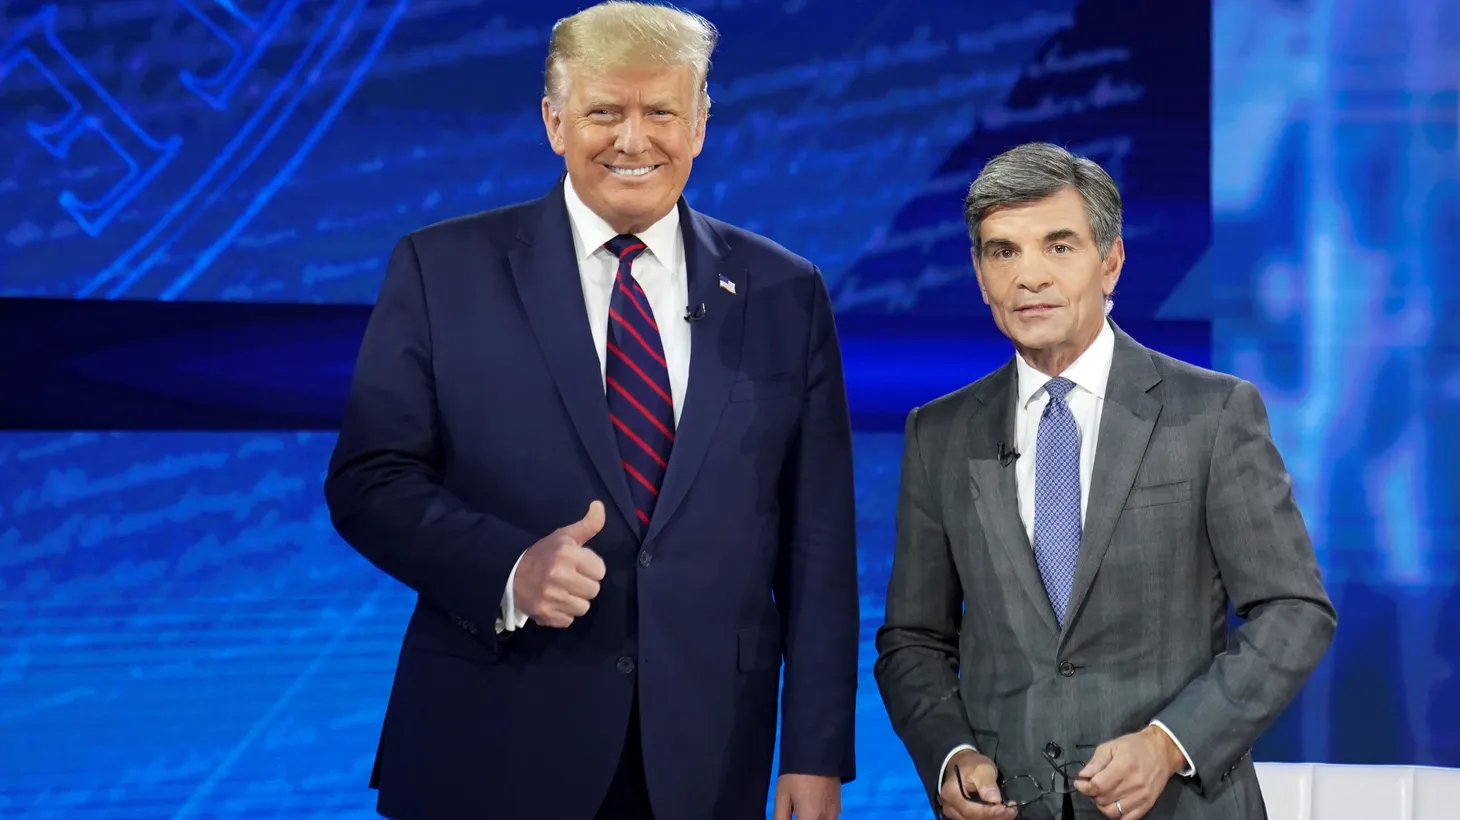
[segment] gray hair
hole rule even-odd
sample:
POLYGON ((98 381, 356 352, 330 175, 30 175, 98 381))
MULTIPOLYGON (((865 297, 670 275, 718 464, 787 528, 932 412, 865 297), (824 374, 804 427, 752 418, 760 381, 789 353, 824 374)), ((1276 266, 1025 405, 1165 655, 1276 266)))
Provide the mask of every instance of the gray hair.
POLYGON ((975 250, 981 257, 982 243, 978 233, 981 223, 993 209, 1036 202, 1072 186, 1081 196, 1100 256, 1104 258, 1122 232, 1122 198, 1112 178, 1102 167, 1090 159, 1077 156, 1058 146, 1043 141, 1020 145, 996 156, 986 164, 970 187, 964 205, 964 215, 975 250))
POLYGON ((651 65, 692 67, 699 91, 699 104, 707 111, 710 104, 707 83, 711 55, 718 42, 718 31, 702 16, 667 5, 623 0, 610 0, 597 4, 556 22, 552 29, 545 71, 544 94, 554 108, 561 109, 567 94, 567 65, 597 73, 613 69, 651 65))

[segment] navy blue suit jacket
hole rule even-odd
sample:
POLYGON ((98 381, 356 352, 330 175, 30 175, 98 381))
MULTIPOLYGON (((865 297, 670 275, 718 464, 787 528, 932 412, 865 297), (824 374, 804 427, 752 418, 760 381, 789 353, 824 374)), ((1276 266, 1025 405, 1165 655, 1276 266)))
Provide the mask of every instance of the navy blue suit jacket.
POLYGON ((762 237, 699 214, 680 201, 690 302, 705 309, 693 324, 688 387, 674 448, 652 522, 641 539, 618 453, 586 313, 561 182, 541 200, 442 222, 407 235, 396 247, 362 345, 325 492, 336 530, 369 561, 419 594, 402 648, 372 777, 381 814, 395 818, 591 818, 615 771, 637 680, 646 773, 656 816, 675 819, 763 817, 775 744, 779 671, 784 661, 780 772, 851 777, 859 621, 850 424, 832 308, 821 274, 812 264, 762 237), (542 536, 581 518, 594 498, 605 503, 606 525, 588 545, 606 561, 607 576, 588 614, 562 630, 535 625, 498 636, 493 629, 509 573, 520 554, 542 536))

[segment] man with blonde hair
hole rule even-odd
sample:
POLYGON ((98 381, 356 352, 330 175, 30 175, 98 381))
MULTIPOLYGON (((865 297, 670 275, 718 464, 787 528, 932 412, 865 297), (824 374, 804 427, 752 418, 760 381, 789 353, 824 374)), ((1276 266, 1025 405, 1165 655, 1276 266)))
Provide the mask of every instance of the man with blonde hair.
POLYGON ((703 144, 710 101, 706 78, 717 32, 697 15, 661 6, 611 1, 560 21, 552 31, 542 108, 546 134, 567 171, 542 199, 442 222, 413 232, 397 244, 364 338, 325 491, 334 524, 346 541, 379 568, 416 592, 371 779, 382 815, 400 820, 764 817, 777 732, 778 686, 784 668, 775 817, 828 820, 839 815, 841 784, 854 778, 853 730, 859 623, 850 425, 830 298, 817 267, 769 240, 689 209, 681 193, 703 144))

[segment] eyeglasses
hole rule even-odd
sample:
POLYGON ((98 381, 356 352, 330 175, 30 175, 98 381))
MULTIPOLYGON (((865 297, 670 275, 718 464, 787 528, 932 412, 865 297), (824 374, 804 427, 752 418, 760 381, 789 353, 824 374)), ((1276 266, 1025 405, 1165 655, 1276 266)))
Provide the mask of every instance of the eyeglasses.
MULTIPOLYGON (((1075 791, 1072 784, 1088 761, 1071 761, 1061 765, 1054 762, 1053 758, 1046 754, 1041 756, 1053 770, 1049 777, 1049 786, 1045 789, 1039 778, 1031 774, 1024 774, 1011 777, 1001 777, 998 784, 1003 801, 1002 805, 1021 809, 1037 802, 1047 795, 1067 794, 1075 791)), ((984 805, 991 805, 977 796, 969 794, 957 765, 954 765, 954 772, 961 796, 969 802, 984 805)))

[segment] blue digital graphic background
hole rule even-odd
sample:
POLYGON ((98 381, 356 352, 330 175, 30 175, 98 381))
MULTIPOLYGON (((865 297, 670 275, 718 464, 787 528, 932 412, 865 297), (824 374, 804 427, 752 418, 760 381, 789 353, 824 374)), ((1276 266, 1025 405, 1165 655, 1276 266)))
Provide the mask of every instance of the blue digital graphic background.
POLYGON ((1213 352, 1214 366, 1252 380, 1268 400, 1275 440, 1288 461, 1341 622, 1335 647, 1295 705, 1257 751, 1275 757, 1365 763, 1460 764, 1460 531, 1455 502, 1460 496, 1460 334, 1452 320, 1460 309, 1460 41, 1460 4, 1428 1, 1330 0, 1305 4, 1219 0, 1214 7, 1213 162, 1213 352))
MULTIPOLYGON (((541 195, 562 167, 546 146, 537 109, 548 26, 579 5, 553 0, 517 5, 464 0, 120 0, 55 5, 19 0, 0 12, 0 297, 0 545, 0 817, 370 817, 374 798, 365 786, 411 594, 354 555, 332 532, 319 489, 358 332, 396 235, 441 218, 541 195)), ((1023 4, 881 0, 706 0, 684 3, 721 27, 710 134, 686 195, 698 209, 768 234, 820 264, 836 297, 855 422, 864 645, 858 735, 860 777, 844 795, 847 818, 924 818, 927 806, 869 675, 891 554, 903 415, 910 407, 979 377, 1010 355, 972 287, 961 195, 983 161, 1016 142, 1048 138, 1101 160, 1126 192, 1128 261, 1114 307, 1121 325, 1150 346, 1254 380, 1263 390, 1341 617, 1334 652, 1255 753, 1259 759, 1460 764, 1460 606, 1455 512, 1460 339, 1446 320, 1460 304, 1460 176, 1456 9, 1438 0, 1216 0, 1212 5, 1133 0, 1044 0, 1023 4)))

